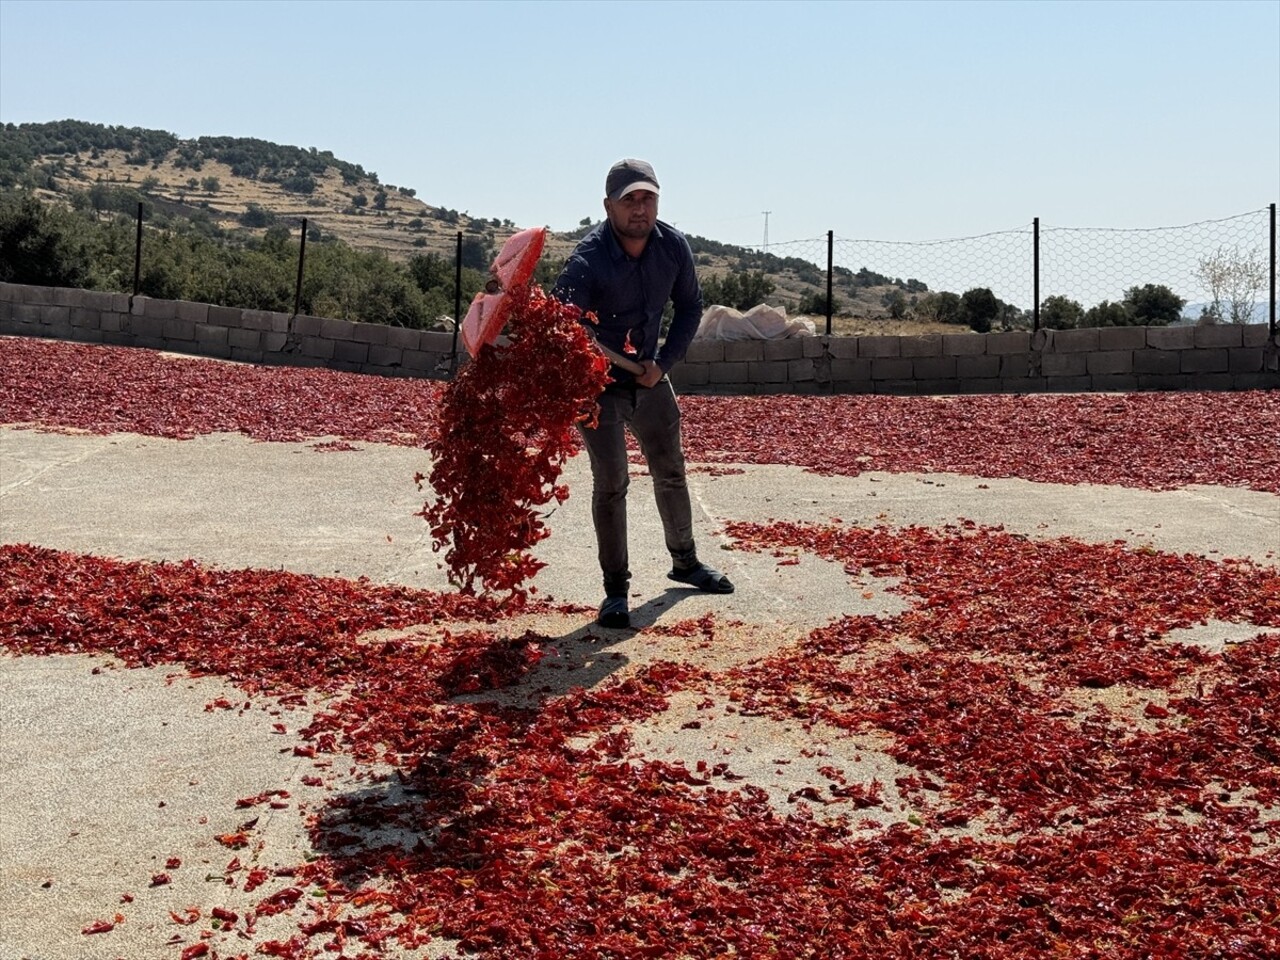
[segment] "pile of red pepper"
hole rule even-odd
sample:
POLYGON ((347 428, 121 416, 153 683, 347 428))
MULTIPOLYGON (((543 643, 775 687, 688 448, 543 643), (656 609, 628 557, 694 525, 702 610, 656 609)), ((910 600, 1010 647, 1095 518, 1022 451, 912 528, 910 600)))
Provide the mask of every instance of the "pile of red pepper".
POLYGON ((593 402, 608 381, 608 363, 580 324, 581 311, 544 294, 535 284, 509 289, 508 342, 482 346, 477 356, 450 382, 441 399, 437 429, 428 446, 434 460, 428 479, 438 498, 420 513, 431 526, 434 548, 442 549, 451 580, 467 592, 505 593, 518 603, 526 597, 525 585, 544 564, 533 557, 529 550, 548 535, 540 509, 553 500, 562 504, 569 494, 566 486, 556 483, 566 458, 578 447, 574 424, 590 417, 593 402))

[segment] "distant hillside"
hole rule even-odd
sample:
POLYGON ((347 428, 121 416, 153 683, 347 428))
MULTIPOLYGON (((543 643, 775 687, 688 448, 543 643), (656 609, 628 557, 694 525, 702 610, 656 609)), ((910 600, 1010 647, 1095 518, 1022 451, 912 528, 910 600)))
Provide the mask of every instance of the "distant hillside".
MULTIPOLYGON (((104 213, 135 211, 139 200, 146 205, 148 223, 161 227, 180 219, 204 233, 234 242, 260 237, 275 223, 296 230, 305 217, 310 240, 337 239, 357 249, 380 251, 399 264, 420 253, 434 253, 452 261, 459 231, 463 234, 464 265, 483 271, 502 242, 521 226, 495 216, 487 218, 423 201, 412 186, 383 184, 376 173, 324 151, 246 138, 210 137, 182 140, 168 132, 67 120, 40 124, 5 124, 0 130, 0 189, 30 191, 48 202, 104 213)), ((691 236, 701 277, 711 293, 783 305, 791 313, 821 314, 826 290, 825 272, 817 264, 691 236)), ((895 293, 915 294, 923 291, 864 269, 860 274, 837 268, 834 287, 838 311, 847 317, 837 324, 837 332, 903 332, 934 329, 956 332, 956 326, 888 320, 887 299, 895 293)), ((549 234, 544 273, 551 276, 587 227, 572 232, 549 234)))

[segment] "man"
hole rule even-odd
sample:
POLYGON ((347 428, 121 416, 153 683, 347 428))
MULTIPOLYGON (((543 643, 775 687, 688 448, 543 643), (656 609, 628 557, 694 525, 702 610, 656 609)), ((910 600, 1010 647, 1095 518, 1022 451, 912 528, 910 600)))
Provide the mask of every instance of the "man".
POLYGON ((598 426, 581 429, 593 474, 592 511, 605 594, 596 622, 610 628, 629 627, 628 593, 630 580, 625 499, 629 481, 625 429, 633 433, 649 466, 667 546, 674 565, 668 577, 710 593, 733 593, 733 585, 722 573, 697 560, 680 432, 680 412, 667 374, 684 356, 701 320, 702 301, 693 256, 685 236, 657 218, 659 187, 653 168, 642 160, 624 159, 612 166, 606 178, 604 206, 607 219, 585 236, 572 253, 554 288, 555 297, 596 315, 598 324, 588 326, 602 345, 639 363, 644 372, 636 374, 615 364, 611 370, 613 382, 601 393, 598 426), (674 315, 666 340, 659 346, 661 318, 668 300, 674 304, 674 315))

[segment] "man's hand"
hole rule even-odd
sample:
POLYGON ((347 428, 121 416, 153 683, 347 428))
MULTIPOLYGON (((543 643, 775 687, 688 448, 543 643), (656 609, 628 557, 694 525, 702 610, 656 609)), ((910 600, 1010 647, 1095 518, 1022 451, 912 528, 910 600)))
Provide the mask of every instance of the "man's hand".
POLYGON ((657 384, 663 378, 663 372, 655 360, 650 359, 642 362, 644 370, 643 374, 637 375, 636 380, 637 384, 642 387, 649 388, 657 384))

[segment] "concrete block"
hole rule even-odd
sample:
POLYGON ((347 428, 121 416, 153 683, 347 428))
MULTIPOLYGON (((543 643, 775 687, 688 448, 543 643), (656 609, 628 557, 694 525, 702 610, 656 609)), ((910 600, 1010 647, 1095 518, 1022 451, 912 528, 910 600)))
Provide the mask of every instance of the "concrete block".
POLYGON ((1084 328, 1080 329, 1052 330, 1052 348, 1054 353, 1062 354, 1080 352, 1093 352, 1100 349, 1100 332, 1098 328, 1084 328))
POLYGON ((1257 373, 1263 371, 1263 350, 1262 346, 1252 347, 1228 348, 1228 371, 1234 374, 1257 373))
POLYGON ((1146 342, 1148 347, 1165 350, 1185 350, 1194 347, 1195 327, 1185 326, 1178 327, 1146 327, 1146 342))
POLYGON ((412 328, 398 327, 387 327, 386 347, 402 350, 411 349, 419 349, 421 342, 421 331, 412 328))
POLYGON ((699 362, 691 362, 686 359, 683 363, 677 364, 670 372, 669 376, 673 384, 680 387, 701 386, 710 383, 710 364, 699 362))
POLYGON ((1208 391, 1225 391, 1233 389, 1235 376, 1229 373, 1209 372, 1192 375, 1192 389, 1208 391))
POLYGON ((12 317, 15 322, 34 325, 42 323, 42 309, 40 305, 21 302, 12 302, 12 317))
POLYGON ((764 342, 764 360, 769 361, 786 361, 803 358, 803 341, 799 338, 785 338, 787 339, 769 340, 764 342))
POLYGON ((754 384, 754 393, 761 395, 775 395, 788 394, 792 392, 791 385, 787 382, 758 382, 754 384))
POLYGON ((177 301, 158 299, 144 298, 142 300, 144 315, 148 317, 153 317, 163 320, 176 318, 177 314, 177 301))
POLYGON ((244 311, 239 308, 210 305, 203 322, 211 324, 229 327, 243 327, 251 329, 266 329, 263 325, 245 321, 245 313, 263 314, 263 311, 244 311))
POLYGON ((999 356, 1000 364, 1000 371, 999 375, 1002 380, 1031 378, 1031 368, 1030 357, 1025 354, 1007 354, 999 356))
MULTIPOLYGON (((1041 372, 1045 377, 1052 378, 1081 377, 1087 374, 1086 353, 1058 353, 1044 353, 1041 358, 1041 372)), ((1055 390, 1060 387, 1060 383, 1054 383, 1055 390)))
POLYGON ((1181 355, 1181 372, 1192 374, 1223 373, 1229 372, 1229 356, 1226 348, 1214 349, 1205 349, 1184 350, 1181 355))
POLYGON ((937 355, 914 358, 912 362, 913 377, 922 381, 952 381, 957 379, 957 358, 937 355))
POLYGON ((952 395, 960 392, 961 380, 954 378, 943 378, 939 379, 916 379, 917 393, 921 395, 937 396, 952 395))
POLYGON ((1138 374, 1139 390, 1174 391, 1192 389, 1194 377, 1190 375, 1180 374, 1138 374))
POLYGON ((1229 348, 1242 346, 1242 334, 1243 326, 1235 324, 1217 324, 1213 325, 1197 326, 1191 328, 1194 332, 1193 338, 1195 347, 1200 348, 1206 347, 1213 348, 1229 348))
POLYGON ((321 324, 320 336, 337 341, 344 341, 353 340, 356 324, 351 321, 332 319, 322 319, 321 324))
POLYGON ((1146 348, 1146 329, 1141 327, 1105 327, 1098 329, 1099 339, 1099 350, 1108 351, 1126 350, 1131 351, 1146 348))
POLYGON ((237 351, 250 351, 261 355, 263 333, 259 331, 240 328, 228 328, 227 340, 229 345, 232 349, 233 354, 237 351))
POLYGON ((263 353, 278 354, 284 352, 289 342, 289 335, 285 333, 272 331, 258 331, 263 353))
POLYGON ((1131 392, 1138 389, 1138 378, 1136 374, 1113 374, 1095 375, 1091 377, 1093 390, 1104 392, 1131 392))
POLYGON ((909 359, 888 357, 871 359, 871 376, 873 380, 906 380, 911 378, 913 374, 913 361, 909 359))
POLYGON ((388 341, 388 333, 390 328, 386 324, 356 323, 354 331, 354 340, 371 345, 385 345, 388 341))
POLYGON ((14 285, 20 291, 17 298, 21 302, 40 305, 54 304, 54 287, 31 285, 14 285))
POLYGON ((181 320, 202 323, 208 322, 209 318, 210 304, 182 301, 176 301, 174 304, 176 317, 181 320))
POLYGON ((163 321, 163 329, 165 338, 171 340, 194 341, 196 337, 196 322, 176 318, 163 321))
POLYGON ((827 352, 832 358, 847 359, 853 359, 859 357, 859 338, 843 337, 834 337, 827 340, 827 352))
POLYGON ((823 356, 827 353, 827 343, 825 339, 821 337, 803 337, 799 339, 803 346, 803 355, 805 358, 816 359, 823 356))
POLYGON ((833 358, 830 363, 829 374, 831 381, 870 381, 872 361, 868 359, 838 358, 833 358))
MULTIPOLYGON (((452 353, 454 345, 454 337, 452 332, 434 331, 420 331, 420 347, 423 351, 436 353, 442 356, 447 356, 452 353)), ((459 338, 458 350, 460 354, 465 353, 459 338)))
POLYGON ((404 350, 402 367, 405 371, 420 373, 424 375, 431 373, 441 360, 441 354, 419 350, 404 350))
POLYGON ((1100 351, 1086 355, 1087 361, 1088 373, 1094 377, 1123 374, 1132 374, 1134 370, 1132 351, 1100 351))
POLYGON ((340 363, 361 365, 367 363, 369 358, 369 345, 348 340, 335 340, 334 345, 333 360, 340 363))
POLYGON ((224 346, 229 344, 229 328, 207 324, 194 324, 195 341, 203 352, 205 348, 214 345, 224 346))
POLYGON ((131 315, 130 330, 136 337, 159 343, 163 343, 163 320, 153 317, 141 315, 135 311, 131 315))
POLYGON ((50 288, 51 294, 50 303, 53 305, 64 306, 69 308, 80 305, 78 293, 80 292, 78 288, 70 288, 54 287, 50 288))
POLYGON ((989 356, 959 355, 957 359, 957 376, 963 380, 997 378, 1000 374, 1001 358, 997 356, 989 356))
POLYGON ((66 329, 71 327, 71 308, 66 305, 43 305, 40 309, 42 324, 66 329))
POLYGON ((193 346, 184 342, 177 344, 169 344, 166 349, 208 357, 231 360, 231 351, 229 345, 225 342, 210 341, 202 343, 198 342, 193 346))
POLYGON ((816 378, 815 365, 812 359, 802 358, 789 361, 787 378, 790 383, 799 383, 812 381, 816 378))
POLYGON ((1261 346, 1265 345, 1269 338, 1270 332, 1269 324, 1253 324, 1242 327, 1242 346, 1261 346))
POLYGON ((1169 350, 1143 349, 1134 352, 1134 372, 1140 375, 1175 375, 1181 373, 1181 351, 1169 350))
POLYGON ((863 379, 843 380, 833 379, 830 385, 830 393, 835 394, 869 394, 875 392, 875 383, 869 379, 863 379))
POLYGON ((990 355, 1006 355, 1030 352, 1031 333, 1027 331, 982 334, 986 342, 986 353, 990 355))
POLYGON ((768 361, 748 362, 748 375, 751 382, 758 384, 786 383, 788 379, 788 361, 768 361))
POLYGON ((316 336, 302 336, 299 352, 301 356, 327 361, 332 359, 334 355, 334 340, 316 336))
POLYGON ((1090 392, 1094 391, 1093 379, 1087 375, 1079 376, 1046 378, 1046 391, 1057 393, 1077 393, 1090 392))
MULTIPOLYGON (((229 359, 239 362, 256 364, 260 364, 264 362, 264 356, 263 351, 259 350, 248 349, 231 346, 229 359)), ((252 336, 261 336, 262 334, 258 332, 253 332, 252 336)))
POLYGON ((1271 389, 1280 389, 1280 373, 1263 371, 1258 373, 1244 374, 1234 374, 1233 379, 1233 389, 1240 390, 1271 389))
POLYGON ((900 357, 923 358, 940 357, 942 353, 942 335, 919 335, 900 337, 900 357))
POLYGON ((901 357, 901 342, 902 338, 894 336, 868 336, 857 338, 858 350, 858 356, 875 359, 896 358, 901 357))
POLYGON ((724 341, 724 360, 730 362, 742 362, 759 361, 764 358, 763 342, 756 340, 749 341, 724 341))
POLYGON ((874 380, 874 389, 876 394, 883 395, 910 396, 919 394, 918 383, 913 379, 874 380))
POLYGON ((403 363, 403 349, 384 345, 374 345, 369 346, 368 364, 388 368, 397 368, 403 363))
POLYGON ((325 319, 301 314, 291 318, 290 325, 286 331, 302 337, 315 336, 322 336, 325 319))
POLYGON ((962 357, 985 355, 986 351, 986 338, 982 335, 971 333, 969 334, 944 334, 942 338, 942 348, 944 355, 962 357))
POLYGON ((109 333, 120 333, 126 330, 129 319, 129 314, 121 312, 105 312, 100 315, 99 328, 104 334, 109 333))
MULTIPOLYGON (((117 298, 123 296, 104 291, 78 290, 75 297, 76 303, 72 306, 103 311, 117 310, 117 298)), ((124 301, 127 305, 127 296, 124 301)))
POLYGON ((709 383, 713 384, 750 383, 748 362, 725 362, 709 365, 709 383))
POLYGON ((695 339, 690 344, 685 359, 692 362, 718 363, 724 360, 724 341, 712 339, 695 339))
POLYGON ((999 392, 1006 394, 1044 393, 1048 391, 1048 382, 1044 378, 1036 377, 1002 377, 999 381, 999 392))

